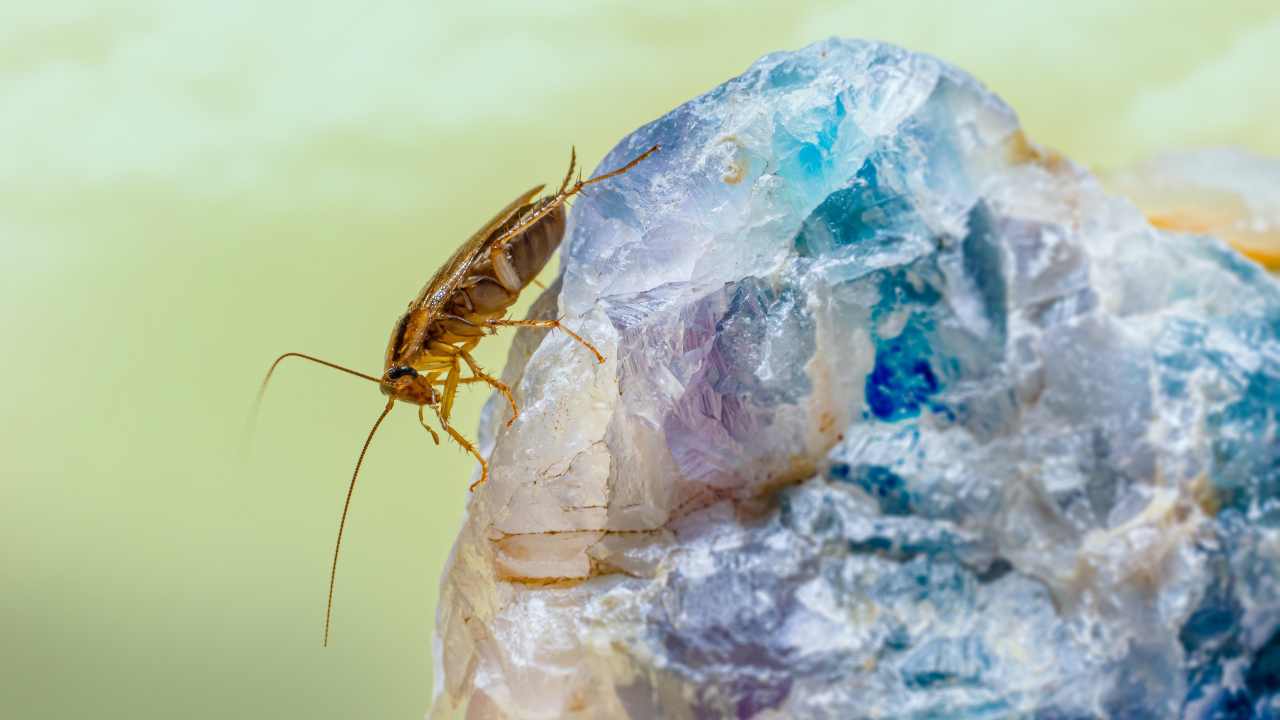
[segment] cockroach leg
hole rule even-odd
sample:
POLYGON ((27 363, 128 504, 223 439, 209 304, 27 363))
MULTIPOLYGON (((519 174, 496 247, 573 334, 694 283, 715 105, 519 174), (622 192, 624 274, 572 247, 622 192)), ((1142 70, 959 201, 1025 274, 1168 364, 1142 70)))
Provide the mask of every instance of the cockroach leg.
POLYGON ((465 317, 452 314, 442 314, 440 322, 446 331, 454 336, 463 337, 481 337, 484 333, 482 328, 478 325, 465 317))
POLYGON ((467 326, 478 328, 480 326, 463 316, 449 313, 442 313, 439 317, 446 319, 452 320, 467 326))
POLYGON ((487 321, 488 325, 495 328, 501 326, 528 327, 534 327, 552 329, 558 329, 564 332, 591 352, 601 364, 605 363, 605 358, 594 345, 566 327, 558 320, 520 320, 500 319, 487 321))
POLYGON ((486 461, 472 443, 471 443, 445 420, 441 415, 440 411, 436 410, 437 417, 442 427, 452 438, 477 459, 481 466, 482 472, 480 479, 470 485, 469 490, 474 492, 475 488, 487 481, 488 470, 486 461))
POLYGON ((429 426, 426 423, 424 415, 424 410, 425 406, 420 405, 418 408, 418 418, 423 427, 429 432, 433 439, 435 445, 440 445, 440 439, 437 433, 429 426))
MULTIPOLYGON (((660 150, 660 145, 655 144, 624 165, 611 171, 583 180, 580 173, 577 181, 571 185, 564 186, 553 196, 544 199, 534 206, 533 210, 522 217, 493 241, 490 255, 496 271, 500 253, 510 241, 524 232, 573 196, 579 193, 586 187, 626 173, 648 157, 660 150)), ((574 168, 572 162, 568 175, 572 175, 574 168)))
POLYGON ((453 403, 456 396, 460 373, 460 370, 456 355, 444 382, 444 389, 441 400, 439 413, 442 415, 442 421, 447 421, 450 416, 453 403))
POLYGON ((427 345, 427 351, 437 359, 442 359, 447 363, 451 363, 456 364, 456 360, 453 356, 457 354, 457 348, 451 344, 437 340, 431 340, 427 345))
POLYGON ((459 354, 477 379, 483 380, 502 393, 510 405, 512 412, 512 416, 506 424, 509 428, 519 414, 518 407, 511 393, 509 386, 497 379, 484 372, 468 352, 463 351, 459 354))
POLYGON ((563 195, 568 188, 576 167, 576 147, 571 145, 571 160, 568 169, 560 187, 556 194, 557 195, 563 195))

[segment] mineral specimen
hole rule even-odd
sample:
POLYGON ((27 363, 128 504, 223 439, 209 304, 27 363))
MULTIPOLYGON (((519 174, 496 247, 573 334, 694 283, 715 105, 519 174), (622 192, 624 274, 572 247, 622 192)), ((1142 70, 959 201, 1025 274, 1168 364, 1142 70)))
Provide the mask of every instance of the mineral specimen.
POLYGON ((634 132, 601 163, 609 168, 658 142, 662 152, 574 208, 559 281, 537 302, 535 316, 563 316, 609 356, 603 367, 556 333, 519 336, 505 372, 524 409, 509 429, 502 402, 490 402, 481 432, 491 477, 472 497, 440 591, 435 714, 464 707, 472 718, 995 718, 1280 717, 1280 285, 1216 238, 1159 230, 1127 201, 1107 194, 1087 172, 1026 140, 1012 111, 971 77, 931 57, 876 43, 832 40, 759 60, 747 72, 634 132))

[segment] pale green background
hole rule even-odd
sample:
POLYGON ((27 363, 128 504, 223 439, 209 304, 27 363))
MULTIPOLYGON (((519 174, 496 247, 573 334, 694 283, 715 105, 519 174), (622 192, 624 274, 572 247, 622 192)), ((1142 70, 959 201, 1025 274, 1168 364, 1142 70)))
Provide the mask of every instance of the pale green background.
MULTIPOLYGON (((1042 3, 819 2, 799 11, 782 2, 495 3, 491 2, 191 3, 132 1, 65 7, 33 2, 0 10, 0 371, 5 389, 0 421, 0 716, 18 718, 417 718, 426 710, 430 690, 429 648, 436 583, 464 502, 469 462, 455 447, 434 448, 406 409, 396 412, 375 444, 357 497, 340 579, 333 648, 319 648, 327 566, 340 500, 358 445, 382 403, 373 386, 317 367, 286 366, 265 405, 254 455, 242 462, 238 437, 261 372, 280 350, 308 350, 376 373, 394 317, 454 245, 519 189, 560 176, 572 142, 591 166, 623 134, 742 70, 758 55, 836 34, 882 38, 939 55, 975 73, 1018 109, 1032 137, 1095 167, 1115 166, 1162 147, 1230 141, 1280 155, 1279 8, 1275 3, 1070 2, 1059 10, 1042 3)), ((473 429, 482 393, 470 393, 461 405, 460 425, 473 429)), ((495 370, 506 353, 500 341, 480 353, 495 370)))

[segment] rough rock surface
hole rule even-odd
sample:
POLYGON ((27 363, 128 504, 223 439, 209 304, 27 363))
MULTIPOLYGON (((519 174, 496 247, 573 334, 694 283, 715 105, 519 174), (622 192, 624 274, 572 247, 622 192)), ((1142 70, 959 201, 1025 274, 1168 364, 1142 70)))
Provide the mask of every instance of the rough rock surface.
POLYGON ((1275 717, 1280 711, 1280 286, 1218 239, 1154 229, 1133 205, 1105 193, 1089 173, 1025 140, 1012 111, 971 77, 933 58, 874 43, 833 40, 763 58, 743 74, 631 134, 601 164, 612 168, 657 141, 663 152, 585 198, 574 209, 559 282, 540 299, 534 314, 563 317, 609 356, 603 367, 561 334, 527 333, 518 338, 504 377, 516 387, 523 414, 508 428, 503 404, 490 402, 481 434, 492 476, 473 496, 440 591, 435 714, 465 707, 469 717, 912 718, 1275 717))

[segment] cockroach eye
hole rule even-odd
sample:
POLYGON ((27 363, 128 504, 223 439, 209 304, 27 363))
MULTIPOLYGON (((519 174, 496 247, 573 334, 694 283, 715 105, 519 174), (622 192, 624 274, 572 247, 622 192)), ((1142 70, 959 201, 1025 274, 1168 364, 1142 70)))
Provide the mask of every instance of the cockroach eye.
POLYGON ((410 376, 417 377, 417 372, 412 367, 406 366, 400 366, 391 368, 386 372, 386 380, 395 380, 405 376, 410 376))

